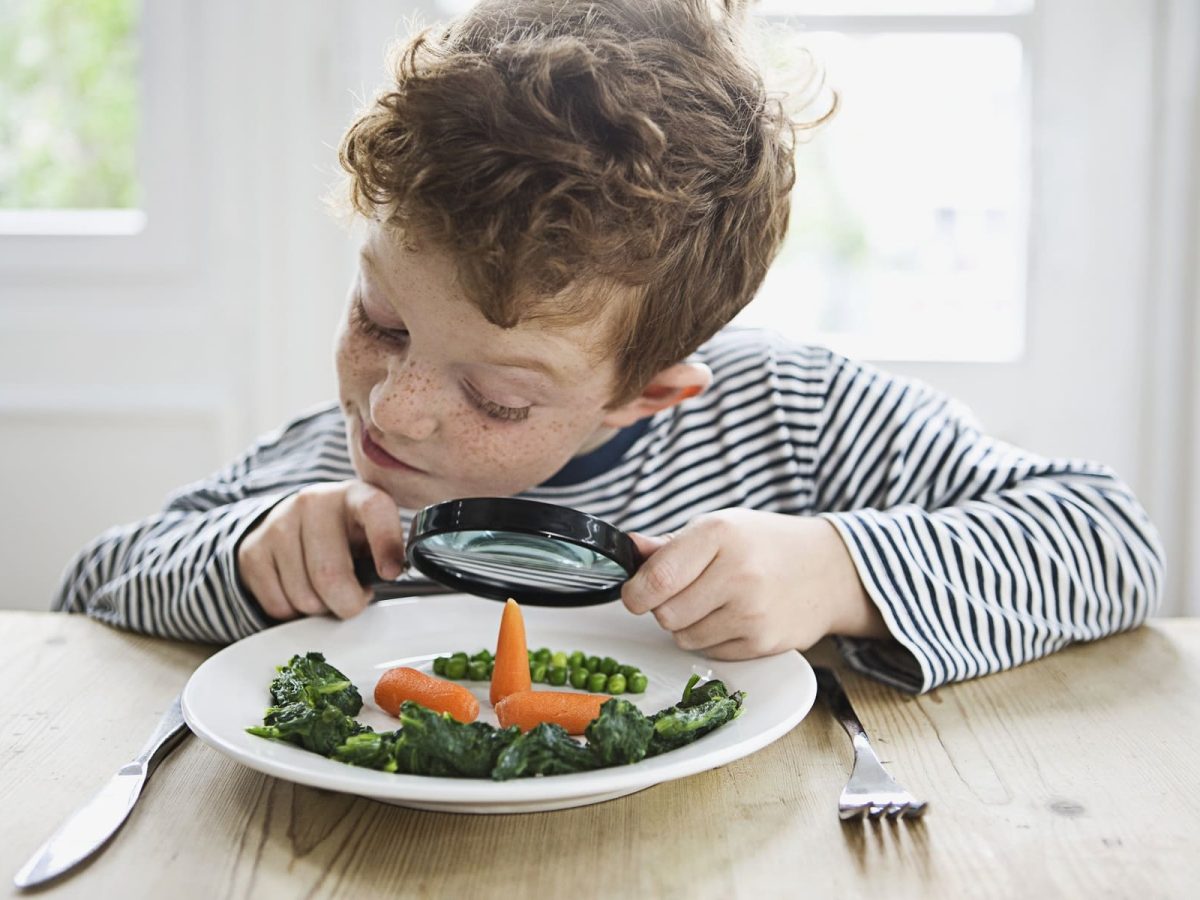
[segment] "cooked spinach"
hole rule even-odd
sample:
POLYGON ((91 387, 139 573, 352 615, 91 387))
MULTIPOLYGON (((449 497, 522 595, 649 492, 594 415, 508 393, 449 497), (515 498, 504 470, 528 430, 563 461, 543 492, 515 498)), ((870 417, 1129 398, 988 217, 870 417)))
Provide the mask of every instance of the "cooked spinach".
POLYGON ((304 701, 297 701, 281 707, 269 707, 264 716, 264 724, 246 729, 252 734, 296 744, 321 755, 328 756, 351 736, 369 731, 369 727, 361 724, 330 703, 310 704, 304 701))
POLYGON ((382 732, 366 731, 348 737, 345 742, 336 747, 331 755, 332 759, 352 765, 389 772, 397 772, 397 766, 395 749, 397 734, 393 732, 382 732))
POLYGON ((586 732, 587 744, 576 741, 561 726, 544 722, 523 735, 515 726, 502 730, 483 722, 463 723, 408 700, 400 706, 400 727, 393 732, 377 732, 352 718, 362 709, 362 697, 351 681, 316 652, 310 652, 278 667, 269 689, 273 704, 265 711, 263 725, 246 728, 250 734, 291 743, 349 765, 389 772, 442 777, 491 778, 497 782, 520 777, 559 775, 633 763, 693 742, 741 714, 744 693, 732 693, 717 679, 700 684, 698 675, 689 680, 678 703, 648 717, 629 700, 615 697, 606 701, 586 732))
POLYGON ((322 653, 310 652, 303 656, 295 655, 286 665, 277 667, 277 673, 269 687, 275 707, 283 707, 295 702, 304 702, 311 706, 316 706, 323 702, 331 704, 348 716, 358 715, 363 703, 361 695, 350 679, 326 661, 322 653))
POLYGON ((597 759, 589 749, 573 740, 561 726, 551 723, 542 723, 518 737, 501 753, 491 774, 492 780, 501 781, 519 777, 558 775, 591 770, 598 767, 597 759))
POLYGON ((627 700, 614 698, 605 702, 601 707, 599 716, 589 724, 585 732, 590 750, 597 758, 600 766, 612 766, 634 763, 645 757, 654 731, 654 726, 638 707, 627 700))
POLYGON ((516 741, 520 732, 515 726, 505 729, 498 729, 484 722, 460 723, 448 714, 434 712, 410 700, 401 705, 399 715, 401 726, 395 748, 397 771, 408 774, 484 778, 491 774, 502 751, 516 741))

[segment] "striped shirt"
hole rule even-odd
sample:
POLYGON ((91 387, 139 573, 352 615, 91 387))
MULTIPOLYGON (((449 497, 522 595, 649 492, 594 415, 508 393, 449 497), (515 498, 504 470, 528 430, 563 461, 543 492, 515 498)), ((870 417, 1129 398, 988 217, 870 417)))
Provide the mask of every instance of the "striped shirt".
MULTIPOLYGON (((701 513, 734 507, 827 518, 841 534, 869 596, 881 612, 892 640, 838 639, 853 667, 912 692, 1005 669, 1064 647, 1135 627, 1154 611, 1162 595, 1163 555, 1157 534, 1131 491, 1103 465, 1078 460, 1041 458, 984 435, 964 409, 924 384, 893 377, 820 348, 791 345, 765 331, 726 329, 693 356, 715 373, 709 392, 640 422, 522 496, 583 509, 624 529, 654 534, 678 530, 701 513)), ((275 504, 306 485, 354 477, 340 408, 330 404, 309 412, 261 439, 226 469, 171 494, 161 514, 104 532, 71 561, 53 606, 87 614, 117 626, 163 636, 224 643, 273 625, 239 580, 235 564, 238 542, 275 504)))

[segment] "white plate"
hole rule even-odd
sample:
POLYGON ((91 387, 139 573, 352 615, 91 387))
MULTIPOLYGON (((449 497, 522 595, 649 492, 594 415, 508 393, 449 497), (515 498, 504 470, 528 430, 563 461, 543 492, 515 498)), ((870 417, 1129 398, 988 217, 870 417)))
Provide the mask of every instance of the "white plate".
MULTIPOLYGON (((815 676, 805 658, 794 652, 743 662, 719 662, 679 650, 650 616, 633 617, 618 603, 575 609, 523 607, 529 646, 610 656, 640 668, 649 678, 649 687, 643 695, 624 695, 648 714, 675 703, 692 672, 724 680, 730 689, 747 693, 743 715, 690 745, 635 764, 590 772, 497 782, 384 773, 339 763, 296 747, 250 735, 244 728, 261 723, 275 667, 296 654, 317 650, 355 682, 365 700, 358 719, 382 731, 396 728, 396 721, 373 704, 374 683, 387 668, 404 665, 430 670, 435 656, 494 647, 502 606, 494 601, 456 594, 392 599, 379 602, 354 619, 307 618, 276 626, 224 648, 196 669, 183 691, 182 706, 188 725, 204 742, 251 768, 289 781, 417 808, 452 812, 501 813, 559 809, 608 800, 663 782, 711 769, 752 753, 785 734, 808 713, 816 693, 815 676)), ((480 719, 496 723, 484 682, 464 682, 481 700, 480 719)))

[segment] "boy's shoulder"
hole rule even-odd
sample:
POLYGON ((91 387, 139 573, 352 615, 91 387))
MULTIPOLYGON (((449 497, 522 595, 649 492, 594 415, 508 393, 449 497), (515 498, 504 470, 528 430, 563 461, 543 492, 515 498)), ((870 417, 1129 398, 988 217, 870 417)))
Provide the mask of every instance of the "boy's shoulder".
POLYGON ((709 366, 713 373, 713 390, 720 391, 734 381, 744 386, 757 376, 766 384, 780 376, 798 378, 808 383, 828 383, 834 372, 846 362, 843 357, 824 347, 796 342, 768 329, 727 326, 699 348, 691 359, 709 366))

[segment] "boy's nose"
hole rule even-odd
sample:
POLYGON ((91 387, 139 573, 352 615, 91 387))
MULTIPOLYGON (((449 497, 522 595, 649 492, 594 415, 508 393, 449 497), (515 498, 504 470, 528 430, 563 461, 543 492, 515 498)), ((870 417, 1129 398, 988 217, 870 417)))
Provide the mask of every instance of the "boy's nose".
POLYGON ((376 384, 370 395, 371 418, 375 425, 385 434, 417 441, 428 439, 437 430, 436 403, 436 389, 430 377, 413 371, 410 366, 401 366, 398 371, 394 369, 383 382, 376 384))

